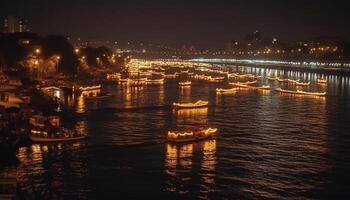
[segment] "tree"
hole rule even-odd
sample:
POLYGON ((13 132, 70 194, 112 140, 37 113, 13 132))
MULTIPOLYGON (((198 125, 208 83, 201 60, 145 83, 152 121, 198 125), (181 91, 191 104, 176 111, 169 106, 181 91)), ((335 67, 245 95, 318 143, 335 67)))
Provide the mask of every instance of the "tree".
POLYGON ((59 72, 61 72, 69 74, 76 74, 77 72, 78 66, 79 64, 78 59, 74 51, 74 47, 70 44, 66 38, 62 36, 52 35, 51 35, 44 38, 42 46, 43 55, 45 59, 49 59, 53 56, 58 55, 60 56, 58 67, 59 72))

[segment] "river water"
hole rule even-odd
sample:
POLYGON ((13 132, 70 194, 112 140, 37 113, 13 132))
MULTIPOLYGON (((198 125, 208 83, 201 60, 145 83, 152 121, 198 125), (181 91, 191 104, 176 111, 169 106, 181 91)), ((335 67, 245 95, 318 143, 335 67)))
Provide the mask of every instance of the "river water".
POLYGON ((90 138, 83 141, 61 144, 35 144, 18 150, 19 165, 0 168, 0 173, 15 174, 25 190, 35 191, 40 197, 45 190, 67 199, 249 199, 346 199, 350 197, 350 113, 350 77, 326 76, 329 85, 324 86, 315 84, 320 74, 292 72, 245 67, 234 68, 235 70, 264 76, 258 84, 268 84, 273 89, 279 87, 296 89, 294 86, 268 81, 266 76, 277 76, 311 81, 311 86, 304 88, 311 91, 327 91, 327 97, 317 97, 280 94, 273 91, 262 91, 242 90, 232 95, 220 97, 215 94, 216 87, 228 87, 224 84, 194 82, 191 88, 179 89, 175 81, 169 81, 162 86, 146 86, 142 88, 133 88, 117 85, 103 88, 115 94, 114 99, 99 101, 85 101, 82 97, 66 98, 65 102, 81 116, 74 126, 79 131, 86 132, 90 138), (167 131, 208 126, 219 128, 218 138, 200 142, 181 145, 168 144, 164 141, 167 131), (194 101, 199 99, 209 101, 210 106, 207 108, 173 111, 171 104, 178 101, 194 101))

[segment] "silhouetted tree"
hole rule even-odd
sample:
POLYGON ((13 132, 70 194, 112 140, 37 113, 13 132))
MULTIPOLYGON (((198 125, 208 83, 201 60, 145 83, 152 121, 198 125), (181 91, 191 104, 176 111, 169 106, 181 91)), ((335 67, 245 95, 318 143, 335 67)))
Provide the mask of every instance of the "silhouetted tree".
POLYGON ((51 35, 44 38, 42 46, 43 56, 47 59, 55 55, 59 55, 60 57, 58 68, 59 71, 64 73, 75 74, 77 73, 78 66, 79 64, 78 59, 74 51, 74 47, 70 44, 66 38, 62 36, 52 35, 51 35))

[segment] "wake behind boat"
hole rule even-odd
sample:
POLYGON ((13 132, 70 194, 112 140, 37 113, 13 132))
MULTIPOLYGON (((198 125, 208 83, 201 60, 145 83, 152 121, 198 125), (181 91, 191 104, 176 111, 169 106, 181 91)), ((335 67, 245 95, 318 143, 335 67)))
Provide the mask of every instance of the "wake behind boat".
POLYGON ((196 131, 179 131, 171 132, 173 131, 168 131, 167 138, 166 138, 168 142, 176 143, 180 143, 195 142, 211 138, 215 136, 217 132, 217 128, 208 128, 206 129, 200 129, 196 131))
POLYGON ((186 108, 192 108, 207 107, 208 105, 208 101, 206 101, 198 100, 197 102, 193 103, 173 103, 174 108, 179 108, 177 109, 186 108))

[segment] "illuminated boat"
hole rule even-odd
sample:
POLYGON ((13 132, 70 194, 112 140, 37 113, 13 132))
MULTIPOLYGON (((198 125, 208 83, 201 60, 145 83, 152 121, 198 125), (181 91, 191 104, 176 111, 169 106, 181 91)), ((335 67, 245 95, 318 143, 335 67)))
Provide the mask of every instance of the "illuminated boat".
POLYGON ((242 88, 254 89, 259 90, 259 89, 262 90, 269 90, 270 88, 271 87, 267 85, 259 86, 261 87, 254 86, 243 84, 235 84, 235 86, 242 88))
POLYGON ((190 81, 185 81, 183 82, 179 82, 178 84, 180 87, 191 86, 192 82, 190 81))
POLYGON ((326 96, 326 92, 321 93, 317 92, 309 92, 298 90, 294 91, 296 90, 284 90, 286 89, 277 88, 276 91, 282 93, 292 94, 301 95, 317 96, 326 96))
POLYGON ((168 131, 167 136, 167 140, 168 142, 179 143, 194 142, 212 138, 216 135, 217 131, 217 128, 209 128, 205 129, 200 129, 196 131, 186 131, 180 132, 182 131, 171 132, 173 131, 168 131))
POLYGON ((88 100, 98 100, 107 99, 113 97, 113 94, 109 93, 100 93, 96 95, 87 96, 83 97, 88 100))
POLYGON ((29 119, 30 129, 29 138, 34 142, 63 142, 68 141, 79 140, 83 139, 87 137, 85 134, 80 134, 75 131, 76 130, 69 130, 60 126, 60 119, 58 116, 54 116, 46 117, 42 115, 34 115, 29 119))
POLYGON ((81 87, 79 89, 80 91, 84 91, 97 90, 101 89, 101 85, 97 85, 95 86, 81 87))
POLYGON ((140 79, 130 79, 129 82, 129 86, 135 87, 139 87, 144 86, 144 85, 146 82, 147 78, 144 78, 140 79))
POLYGON ((225 79, 225 77, 213 77, 215 78, 211 77, 207 80, 210 82, 216 83, 221 82, 223 82, 225 79))
POLYGON ((327 82, 327 80, 325 79, 317 79, 317 83, 324 84, 328 83, 327 82))
POLYGON ((257 83, 256 79, 255 81, 241 82, 235 82, 230 83, 228 84, 236 86, 243 85, 252 85, 257 83))
POLYGON ((179 109, 184 108, 192 108, 207 107, 208 105, 208 101, 206 101, 198 100, 197 102, 193 103, 173 103, 173 105, 174 107, 179 109))
POLYGON ((266 78, 270 81, 277 81, 279 79, 276 77, 268 77, 266 78))
POLYGON ((216 91, 217 94, 222 94, 220 95, 227 94, 232 94, 237 92, 238 88, 234 88, 228 89, 217 88, 216 91))
POLYGON ((34 130, 32 129, 29 135, 30 140, 33 142, 41 143, 42 142, 64 142, 80 140, 84 139, 88 136, 82 134, 78 134, 74 131, 69 131, 65 129, 61 129, 61 131, 59 131, 53 134, 48 134, 48 132, 39 130, 34 130))
POLYGON ((121 84, 125 83, 129 83, 129 80, 131 79, 126 78, 124 79, 119 79, 119 83, 121 84))
POLYGON ((310 84, 310 82, 301 82, 299 81, 295 83, 297 86, 309 86, 310 84))
POLYGON ((147 79, 146 82, 146 84, 153 85, 163 85, 164 83, 164 79, 147 79))
POLYGON ((286 79, 282 79, 278 78, 277 79, 278 82, 287 83, 297 83, 300 81, 298 80, 286 79))

